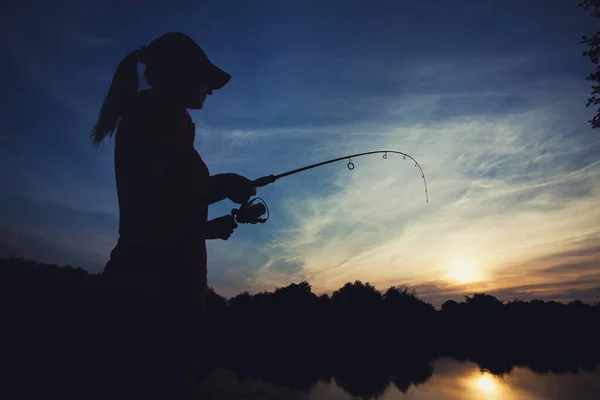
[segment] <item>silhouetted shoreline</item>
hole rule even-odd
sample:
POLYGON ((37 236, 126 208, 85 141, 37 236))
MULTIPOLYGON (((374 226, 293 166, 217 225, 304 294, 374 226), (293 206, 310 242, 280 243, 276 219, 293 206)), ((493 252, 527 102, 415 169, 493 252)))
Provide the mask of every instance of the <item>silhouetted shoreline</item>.
MULTIPOLYGON (((580 370, 594 371, 600 358, 600 304, 592 306, 578 301, 567 304, 540 301, 503 303, 492 296, 479 293, 465 298, 464 302, 447 301, 439 311, 419 298, 407 287, 391 288, 382 294, 370 285, 359 282, 349 283, 329 296, 312 294, 309 283, 301 282, 274 291, 251 295, 246 292, 227 300, 211 290, 204 322, 208 328, 200 339, 204 376, 217 367, 227 368, 242 379, 254 378, 299 390, 307 390, 319 381, 329 382, 334 376, 339 387, 356 396, 373 396, 384 391, 390 382, 403 391, 427 381, 433 373, 431 363, 435 358, 446 357, 472 361, 494 374, 507 374, 516 366, 524 366, 536 372, 576 372, 580 370)), ((119 310, 127 320, 135 311, 122 309, 110 303, 102 279, 81 269, 44 264, 18 259, 2 259, 0 263, 0 282, 5 308, 4 319, 7 336, 5 344, 15 379, 35 380, 48 393, 65 388, 59 384, 67 376, 74 394, 88 391, 97 384, 96 368, 106 350, 103 345, 110 333, 122 327, 107 325, 106 314, 119 310)))

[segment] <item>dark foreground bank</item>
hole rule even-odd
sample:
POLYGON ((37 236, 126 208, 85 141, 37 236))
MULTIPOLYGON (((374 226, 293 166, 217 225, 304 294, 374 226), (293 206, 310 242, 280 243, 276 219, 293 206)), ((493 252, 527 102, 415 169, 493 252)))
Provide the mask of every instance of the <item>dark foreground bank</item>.
POLYGON ((205 314, 160 303, 142 293, 110 293, 100 277, 75 268, 41 264, 20 259, 1 260, 0 276, 3 310, 3 359, 10 372, 9 387, 18 394, 9 398, 31 398, 40 395, 67 398, 118 398, 132 398, 127 387, 139 398, 185 398, 186 379, 200 380, 217 367, 224 367, 240 377, 255 378, 296 389, 307 390, 319 381, 329 381, 333 376, 339 387, 358 396, 375 395, 390 380, 401 390, 426 381, 432 374, 431 361, 442 356, 474 361, 482 368, 497 374, 509 373, 515 366, 526 366, 534 371, 561 372, 595 369, 600 357, 600 306, 576 302, 565 304, 539 301, 503 303, 488 294, 474 294, 461 303, 449 301, 439 310, 420 299, 406 287, 393 287, 382 293, 362 282, 349 283, 329 296, 315 296, 306 282, 290 285, 270 293, 242 294, 227 300, 212 291, 205 314))

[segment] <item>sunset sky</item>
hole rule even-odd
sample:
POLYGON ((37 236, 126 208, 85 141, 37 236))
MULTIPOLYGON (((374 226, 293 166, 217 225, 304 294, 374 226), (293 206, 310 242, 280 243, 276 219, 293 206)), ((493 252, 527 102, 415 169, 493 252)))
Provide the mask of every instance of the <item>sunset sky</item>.
MULTIPOLYGON (((78 265, 96 273, 102 269, 117 238, 118 211, 113 169, 113 140, 94 149, 89 134, 118 62, 129 52, 167 31, 183 31, 195 38, 214 62, 234 76, 226 87, 209 98, 203 110, 190 112, 197 126, 196 147, 213 173, 234 172, 254 178, 353 153, 381 149, 408 152, 423 166, 430 191, 427 205, 420 171, 400 156, 355 158, 353 172, 342 162, 285 178, 259 192, 271 209, 271 218, 266 225, 241 225, 230 240, 209 242, 209 284, 223 295, 267 290, 308 279, 316 293, 330 292, 349 281, 362 280, 382 289, 401 284, 413 285, 421 297, 435 304, 481 290, 505 300, 538 298, 542 299, 600 301, 600 133, 588 126, 594 110, 585 106, 591 84, 583 79, 595 67, 581 54, 585 47, 576 42, 597 30, 597 22, 570 0, 440 1, 360 1, 167 1, 44 2, 14 0, 0 16, 4 104, 0 111, 0 249, 3 256, 14 252, 40 261, 78 265)), ((234 203, 226 202, 211 207, 211 217, 229 213, 234 203)))

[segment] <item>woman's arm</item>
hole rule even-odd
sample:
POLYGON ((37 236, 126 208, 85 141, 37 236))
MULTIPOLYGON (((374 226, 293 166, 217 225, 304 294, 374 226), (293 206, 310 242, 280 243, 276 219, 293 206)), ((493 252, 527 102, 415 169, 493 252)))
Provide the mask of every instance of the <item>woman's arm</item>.
POLYGON ((212 204, 228 198, 234 202, 240 204, 247 202, 251 196, 256 195, 256 189, 250 180, 240 175, 233 173, 222 173, 210 177, 209 182, 211 196, 208 204, 212 204))
POLYGON ((177 131, 183 129, 194 128, 190 125, 186 126, 177 116, 164 115, 147 125, 148 136, 139 139, 145 143, 139 147, 139 167, 149 193, 146 197, 155 213, 153 219, 158 219, 170 235, 179 237, 188 235, 190 231, 203 231, 202 235, 207 236, 206 207, 227 198, 239 203, 246 202, 254 192, 251 181, 239 175, 229 173, 210 176, 209 172, 193 144, 193 131, 177 131))
POLYGON ((227 198, 226 194, 222 187, 222 174, 216 174, 218 175, 213 175, 209 177, 208 183, 207 194, 207 204, 211 205, 212 204, 219 202, 227 198))

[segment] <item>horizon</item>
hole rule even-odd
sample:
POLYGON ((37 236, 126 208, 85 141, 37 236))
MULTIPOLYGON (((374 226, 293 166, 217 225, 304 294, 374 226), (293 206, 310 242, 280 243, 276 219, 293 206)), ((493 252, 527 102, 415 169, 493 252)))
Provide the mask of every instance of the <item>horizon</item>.
MULTIPOLYGON (((458 304, 467 304, 469 300, 478 297, 495 298, 503 305, 509 305, 520 302, 529 303, 536 301, 540 301, 544 303, 559 303, 566 306, 572 303, 580 302, 588 305, 592 307, 600 307, 600 301, 592 302, 581 301, 580 299, 574 299, 571 301, 560 301, 539 299, 533 298, 525 300, 515 298, 510 300, 496 298, 493 294, 481 292, 466 293, 458 299, 456 298, 448 299, 442 302, 434 303, 422 298, 413 288, 407 285, 397 285, 383 288, 379 288, 370 284, 370 282, 365 282, 357 281, 344 283, 340 287, 324 293, 315 293, 312 289, 310 282, 305 281, 289 282, 287 285, 257 292, 244 291, 227 296, 220 293, 209 285, 209 292, 212 292, 211 296, 215 296, 227 302, 231 301, 240 296, 244 296, 249 295, 253 300, 255 295, 272 295, 281 290, 287 290, 294 289, 308 283, 309 292, 317 298, 325 295, 329 300, 333 300, 333 295, 337 292, 347 289, 348 285, 352 287, 361 286, 369 287, 379 293, 381 301, 384 301, 386 293, 390 290, 395 291, 398 295, 412 297, 432 306, 437 311, 441 311, 444 304, 454 301, 458 304)), ((101 272, 91 272, 81 267, 70 265, 60 265, 45 263, 21 257, 12 257, 6 258, 0 257, 0 262, 36 263, 36 268, 43 267, 54 267, 60 269, 66 268, 87 273, 89 277, 101 277, 101 272)), ((35 276, 36 272, 32 274, 35 276)))
MULTIPOLYGON (((89 134, 118 63, 128 53, 168 30, 185 31, 203 47, 213 62, 234 76, 229 84, 208 98, 203 110, 190 112, 196 126, 195 146, 213 173, 236 172, 254 179, 352 153, 393 149, 411 154, 424 169, 430 196, 426 205, 421 173, 401 157, 375 155, 353 159, 356 168, 350 172, 343 161, 285 178, 257 192, 271 208, 270 220, 264 225, 240 225, 229 241, 208 241, 209 285, 226 298, 245 291, 256 293, 302 281, 310 282, 314 293, 330 293, 348 282, 361 281, 380 288, 406 284, 415 289, 418 296, 433 305, 480 291, 503 299, 600 302, 600 137, 588 124, 594 110, 585 107, 591 86, 585 78, 593 68, 577 41, 596 30, 596 22, 574 2, 508 1, 492 5, 470 0, 451 6, 446 3, 362 5, 356 1, 321 3, 308 1, 291 8, 279 2, 235 3, 240 14, 231 14, 231 4, 204 6, 185 0, 176 7, 150 2, 143 9, 133 4, 106 3, 47 5, 16 2, 1 16, 6 66, 1 66, 11 104, 1 109, 0 189, 0 255, 22 255, 40 262, 79 266, 95 274, 103 268, 118 237, 118 209, 112 162, 113 140, 93 148, 89 134)), ((210 207, 210 218, 229 213, 235 205, 227 201, 210 207)))

